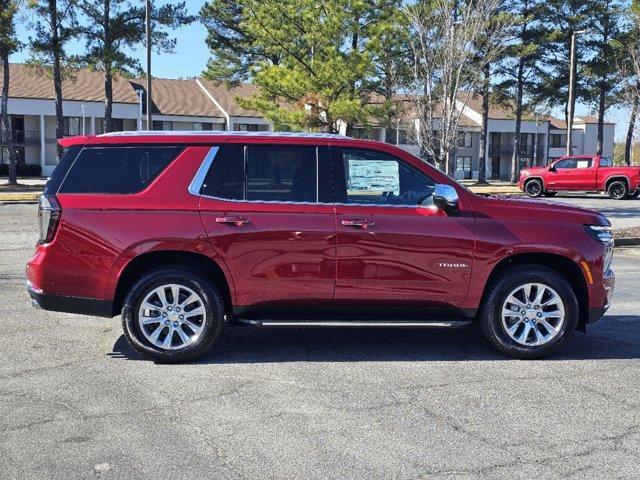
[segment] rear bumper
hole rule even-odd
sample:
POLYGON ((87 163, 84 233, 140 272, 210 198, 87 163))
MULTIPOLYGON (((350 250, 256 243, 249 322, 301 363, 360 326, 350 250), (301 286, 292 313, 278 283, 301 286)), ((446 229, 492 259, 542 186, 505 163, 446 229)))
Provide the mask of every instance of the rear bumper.
POLYGON ((35 288, 28 282, 27 289, 32 299, 33 306, 47 310, 105 317, 113 317, 113 305, 112 301, 77 297, 72 297, 47 294, 35 288))

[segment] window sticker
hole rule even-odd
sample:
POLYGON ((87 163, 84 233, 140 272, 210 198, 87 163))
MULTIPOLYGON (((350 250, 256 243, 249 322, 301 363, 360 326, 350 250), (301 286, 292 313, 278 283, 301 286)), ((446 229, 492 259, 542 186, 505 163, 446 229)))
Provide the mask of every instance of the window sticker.
POLYGON ((348 191, 389 192, 399 195, 400 191, 399 166, 397 162, 393 161, 367 160, 358 160, 348 159, 348 183, 347 187, 348 191))

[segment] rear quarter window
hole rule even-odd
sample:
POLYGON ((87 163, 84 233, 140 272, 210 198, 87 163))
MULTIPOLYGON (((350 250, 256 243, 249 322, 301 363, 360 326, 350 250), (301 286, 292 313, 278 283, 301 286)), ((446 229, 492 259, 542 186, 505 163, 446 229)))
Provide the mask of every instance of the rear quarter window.
POLYGON ((96 193, 129 194, 140 192, 145 188, 185 149, 181 146, 141 146, 137 147, 93 147, 83 149, 72 166, 59 189, 59 193, 96 193))

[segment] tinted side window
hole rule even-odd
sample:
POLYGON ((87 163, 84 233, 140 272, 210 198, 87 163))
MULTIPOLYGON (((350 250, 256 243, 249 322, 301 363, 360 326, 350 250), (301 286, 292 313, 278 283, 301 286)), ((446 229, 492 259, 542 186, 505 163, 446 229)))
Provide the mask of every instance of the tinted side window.
POLYGON ((75 160, 82 149, 81 145, 66 148, 58 164, 54 169, 49 179, 46 184, 44 191, 44 195, 56 195, 65 176, 69 171, 75 160))
POLYGON ((317 202, 317 172, 316 147, 251 145, 247 147, 246 170, 246 199, 250 201, 317 202))
POLYGON ((344 178, 339 178, 336 193, 336 201, 347 203, 387 205, 428 205, 432 203, 432 195, 436 182, 421 172, 405 162, 380 152, 364 150, 348 149, 342 149, 337 157, 338 170, 344 178))
POLYGON ((212 166, 208 173, 202 186, 201 193, 205 195, 227 199, 236 200, 240 200, 244 199, 244 146, 235 144, 229 144, 221 146, 214 159, 212 166))
POLYGON ((155 179, 165 167, 183 151, 184 147, 171 146, 167 147, 141 146, 137 147, 99 147, 85 148, 78 157, 64 180, 60 189, 60 193, 96 193, 129 194, 141 191, 155 179))
POLYGON ((577 164, 577 160, 575 158, 573 159, 568 159, 562 160, 558 162, 555 164, 555 168, 560 169, 569 169, 576 168, 577 164))
POLYGON ((611 158, 609 157, 601 157, 600 162, 600 167, 611 167, 613 166, 613 162, 611 158))

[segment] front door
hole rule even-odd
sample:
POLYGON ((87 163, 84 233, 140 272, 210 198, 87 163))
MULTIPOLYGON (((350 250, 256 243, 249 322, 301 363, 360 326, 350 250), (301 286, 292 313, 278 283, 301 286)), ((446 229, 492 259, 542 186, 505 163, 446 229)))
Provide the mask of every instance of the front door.
POLYGON ((335 279, 335 222, 329 180, 328 151, 327 147, 225 144, 217 154, 203 186, 200 206, 203 223, 213 249, 224 261, 230 273, 236 295, 234 300, 241 313, 248 313, 254 308, 282 305, 293 306, 326 304, 333 298, 335 279))
POLYGON ((466 211, 459 216, 451 216, 432 206, 432 193, 436 183, 410 162, 373 150, 343 148, 332 150, 335 184, 337 243, 337 275, 335 299, 337 304, 368 306, 390 306, 455 307, 460 305, 466 296, 472 267, 472 256, 474 241, 474 217, 466 211))
POLYGON ((554 169, 548 172, 547 181, 547 189, 552 190, 583 190, 593 188, 595 189, 595 166, 592 157, 574 157, 561 159, 553 165, 554 169))

